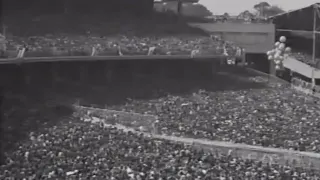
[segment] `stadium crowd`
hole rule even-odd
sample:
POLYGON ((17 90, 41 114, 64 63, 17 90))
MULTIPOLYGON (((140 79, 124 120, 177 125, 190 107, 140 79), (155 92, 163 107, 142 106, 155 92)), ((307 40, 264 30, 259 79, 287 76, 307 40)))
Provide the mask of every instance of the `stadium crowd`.
POLYGON ((320 177, 317 171, 268 164, 221 155, 214 152, 205 152, 198 149, 193 149, 188 145, 176 143, 148 137, 130 132, 126 132, 115 128, 102 126, 98 124, 92 124, 75 119, 69 118, 55 126, 47 128, 40 133, 36 132, 30 133, 26 142, 18 144, 17 149, 11 153, 7 153, 7 163, 0 168, 0 179, 93 179, 128 180, 160 179, 165 180, 211 180, 215 179, 219 180, 228 179, 273 179, 277 180, 294 179, 317 179, 320 177))
MULTIPOLYGON (((128 133, 115 129, 80 121, 72 116, 73 111, 67 108, 51 105, 40 98, 41 84, 29 95, 25 95, 25 100, 20 97, 6 101, 4 105, 6 120, 4 126, 6 160, 5 166, 1 166, 1 179, 19 178, 42 179, 87 179, 198 179, 309 179, 315 179, 317 171, 311 171, 304 169, 298 169, 276 165, 265 165, 261 162, 257 162, 198 151, 184 145, 128 133)), ((264 86, 268 80, 263 77, 251 75, 235 69, 226 74, 218 75, 212 79, 200 72, 188 71, 187 77, 170 76, 160 80, 152 73, 145 76, 133 85, 124 81, 120 84, 109 85, 96 93, 94 85, 87 91, 82 87, 62 86, 60 88, 69 88, 69 92, 63 90, 64 101, 80 92, 79 96, 89 99, 97 99, 106 103, 111 102, 108 106, 101 105, 103 108, 152 114, 160 117, 156 125, 158 133, 179 136, 229 141, 250 144, 288 148, 319 152, 318 127, 319 107, 315 102, 279 83, 271 81, 269 87, 264 86), (120 95, 128 98, 126 102, 116 105, 112 103, 117 101, 120 95)), ((177 71, 178 67, 167 65, 168 71, 177 71)), ((201 68, 195 63, 188 68, 201 68)), ((61 101, 57 98, 52 101, 61 101)))
MULTIPOLYGON (((320 152, 319 133, 319 125, 318 118, 320 112, 318 102, 311 98, 309 99, 291 89, 288 85, 276 84, 269 88, 248 87, 248 89, 239 89, 244 82, 234 82, 226 76, 221 76, 219 81, 204 81, 201 83, 214 84, 212 86, 181 96, 170 94, 165 94, 162 98, 154 99, 148 101, 142 100, 128 100, 126 106, 114 107, 108 107, 120 110, 124 110, 133 112, 153 114, 159 117, 159 122, 156 124, 160 133, 179 136, 185 136, 215 140, 227 141, 280 148, 284 148, 305 151, 320 152), (226 88, 228 83, 233 86, 230 90, 222 90, 224 85, 226 88)), ((256 80, 267 83, 268 79, 261 79, 256 80)), ((188 79, 189 82, 182 83, 199 83, 188 79)))
POLYGON ((2 35, 2 44, 7 45, 2 47, 3 52, 3 57, 17 57, 19 50, 26 48, 25 57, 68 56, 85 56, 98 55, 102 56, 133 55, 190 55, 195 52, 199 55, 225 55, 225 48, 229 56, 234 56, 237 48, 233 43, 224 41, 218 37, 211 37, 207 33, 195 28, 189 27, 184 19, 177 20, 176 16, 169 16, 159 15, 155 13, 151 18, 146 19, 129 17, 129 15, 121 15, 109 21, 104 17, 79 15, 75 16, 58 15, 23 18, 13 18, 5 25, 7 26, 6 35, 2 35), (51 22, 58 22, 58 25, 54 23, 51 22), (20 27, 24 25, 27 27, 20 27))
MULTIPOLYGON (((31 90, 32 94, 4 102, 3 142, 6 162, 0 168, 0 179, 85 179, 136 180, 158 179, 167 180, 225 180, 242 179, 253 180, 320 179, 319 171, 262 163, 195 149, 188 145, 166 141, 95 124, 84 122, 72 115, 73 111, 67 107, 53 106, 41 100, 40 85, 31 90)), ((127 98, 125 103, 117 105, 109 105, 103 108, 150 114, 160 117, 153 125, 158 133, 179 136, 195 137, 282 148, 290 148, 303 151, 320 151, 319 134, 319 106, 315 102, 277 82, 270 82, 269 87, 265 86, 267 80, 263 77, 250 75, 238 72, 219 74, 212 78, 202 74, 201 69, 194 71, 195 65, 191 65, 182 76, 159 77, 154 72, 138 77, 137 81, 128 83, 115 79, 115 84, 109 84, 100 93, 95 91, 95 87, 85 88, 73 87, 67 84, 64 88, 70 88, 69 92, 63 91, 65 100, 77 93, 83 93, 89 98, 113 102, 124 92, 127 98)), ((98 55, 121 55, 148 54, 150 47, 155 47, 155 54, 173 55, 178 54, 188 55, 194 50, 202 50, 202 54, 216 55, 223 54, 223 48, 227 45, 230 55, 234 54, 236 47, 216 37, 211 37, 196 29, 188 27, 183 23, 175 21, 155 20, 150 21, 137 19, 124 22, 121 17, 112 24, 108 23, 92 26, 97 22, 102 22, 99 17, 91 18, 87 21, 78 17, 69 21, 56 20, 59 24, 48 23, 46 27, 54 32, 62 32, 64 22, 66 27, 73 30, 80 24, 84 27, 78 31, 85 35, 73 37, 69 35, 49 34, 39 37, 40 32, 39 23, 53 21, 48 17, 32 20, 32 24, 27 22, 11 21, 20 25, 27 23, 29 28, 22 28, 24 35, 18 36, 19 32, 14 32, 10 36, 10 29, 16 25, 9 25, 7 36, 8 44, 7 49, 17 50, 23 47, 27 48, 26 56, 47 56, 47 50, 56 55, 89 55, 93 46, 98 50, 98 55), (76 18, 92 24, 79 23, 76 18), (39 36, 33 38, 31 34, 39 36)), ((167 70, 175 75, 179 74, 177 66, 171 66, 167 70)), ((46 96, 49 92, 42 92, 46 96)))

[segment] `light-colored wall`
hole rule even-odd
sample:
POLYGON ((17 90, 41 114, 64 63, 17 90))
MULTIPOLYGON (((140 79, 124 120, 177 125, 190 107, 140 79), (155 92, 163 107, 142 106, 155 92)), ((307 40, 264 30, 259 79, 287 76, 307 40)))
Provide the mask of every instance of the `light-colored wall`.
POLYGON ((231 23, 225 22, 227 23, 189 23, 190 26, 198 27, 212 33, 221 35, 223 39, 234 42, 239 46, 245 48, 247 53, 265 53, 273 48, 275 37, 275 28, 273 24, 259 24, 231 23))

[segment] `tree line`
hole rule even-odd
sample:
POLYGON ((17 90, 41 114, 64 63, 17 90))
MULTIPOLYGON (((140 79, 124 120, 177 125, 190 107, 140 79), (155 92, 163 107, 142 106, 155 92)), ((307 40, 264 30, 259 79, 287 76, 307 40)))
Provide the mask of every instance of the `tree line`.
MULTIPOLYGON (((274 5, 272 5, 267 2, 262 2, 258 3, 253 6, 253 11, 247 10, 243 12, 242 12, 237 16, 242 16, 247 17, 245 16, 256 17, 268 17, 273 16, 277 14, 285 12, 281 7, 274 5)), ((182 15, 193 16, 201 17, 212 16, 212 12, 209 11, 204 5, 197 3, 183 3, 182 7, 181 8, 182 15)), ((177 13, 178 7, 177 9, 178 3, 177 1, 165 1, 163 2, 154 4, 154 8, 158 11, 170 11, 176 13, 177 13)), ((222 15, 224 16, 229 16, 229 12, 228 14, 227 12, 222 15)))

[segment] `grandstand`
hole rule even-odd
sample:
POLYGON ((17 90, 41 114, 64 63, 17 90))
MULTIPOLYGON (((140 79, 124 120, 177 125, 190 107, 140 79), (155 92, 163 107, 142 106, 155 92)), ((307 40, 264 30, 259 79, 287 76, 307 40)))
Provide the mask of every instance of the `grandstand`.
MULTIPOLYGON (((12 178, 45 179, 184 179, 189 180, 238 179, 315 179, 320 177, 319 106, 315 100, 291 89, 290 85, 265 75, 254 73, 249 69, 226 63, 231 59, 239 56, 237 52, 239 45, 195 27, 188 26, 186 18, 173 18, 172 14, 153 13, 148 17, 149 9, 145 11, 146 18, 141 18, 143 13, 134 13, 140 8, 137 4, 126 12, 105 12, 98 0, 93 3, 69 0, 78 4, 67 10, 57 8, 59 12, 49 13, 45 15, 15 16, 18 12, 22 14, 27 10, 16 10, 14 15, 7 14, 4 19, 7 29, 5 34, 6 46, 0 64, 0 81, 4 89, 2 147, 6 157, 0 169, 0 179, 12 178), (75 9, 85 11, 80 14, 74 13, 75 9), (92 12, 96 7, 98 12, 92 12)), ((107 9, 131 7, 131 3, 124 5, 111 0, 107 9)), ((17 1, 10 1, 12 8, 17 1)), ((58 3, 67 1, 54 1, 58 3)))
MULTIPOLYGON (((312 4, 312 5, 295 10, 284 13, 271 17, 277 29, 277 39, 281 36, 286 36, 288 39, 287 45, 293 48, 294 52, 292 53, 291 60, 287 62, 288 66, 292 70, 296 72, 305 76, 310 80, 312 78, 310 75, 313 68, 312 67, 319 69, 319 53, 316 48, 319 46, 319 36, 318 32, 319 26, 319 15, 318 4, 312 4), (306 64, 306 65, 297 66, 293 68, 293 64, 300 64, 294 61, 299 61, 306 64), (313 49, 313 39, 315 43, 315 49, 313 49), (315 60, 312 56, 314 50, 315 60), (308 68, 304 68, 307 64, 308 68), (315 35, 313 38, 313 33, 315 35)), ((318 79, 320 78, 319 74, 314 78, 318 79)), ((315 70, 316 74, 318 73, 318 70, 315 70)))

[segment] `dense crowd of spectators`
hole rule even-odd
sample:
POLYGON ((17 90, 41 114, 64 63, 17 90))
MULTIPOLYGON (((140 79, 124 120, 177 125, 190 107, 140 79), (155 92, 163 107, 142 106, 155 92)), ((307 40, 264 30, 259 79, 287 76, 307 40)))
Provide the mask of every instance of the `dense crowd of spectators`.
MULTIPOLYGON (((145 68, 151 71, 132 77, 128 69, 122 68, 123 72, 117 72, 126 76, 109 84, 98 76, 92 76, 91 82, 99 80, 103 84, 96 87, 94 83, 71 87, 68 83, 58 87, 64 88, 56 92, 62 93, 66 100, 71 97, 81 98, 81 104, 88 106, 98 106, 104 108, 151 114, 159 117, 159 121, 156 125, 158 133, 163 134, 201 138, 264 146, 316 152, 320 152, 319 131, 319 108, 318 101, 290 89, 290 85, 280 84, 262 77, 251 77, 241 72, 228 72, 224 74, 219 74, 214 78, 210 78, 210 67, 206 64, 192 63, 182 71, 179 65, 169 64, 163 67, 155 61, 145 68), (159 74, 155 69, 165 69, 164 76, 159 74), (194 69, 201 69, 201 71, 194 71, 194 69)), ((36 92, 42 91, 39 87, 36 92)), ((150 127, 153 124, 145 124, 150 127)))
POLYGON ((217 37, 212 37, 199 29, 193 28, 188 26, 184 19, 178 19, 174 16, 159 15, 155 13, 153 17, 145 18, 135 18, 123 15, 116 17, 108 17, 80 15, 57 15, 33 17, 28 16, 23 18, 19 17, 6 18, 6 27, 5 40, 0 40, 6 43, 6 47, 0 48, 5 52, 3 57, 16 57, 19 50, 26 48, 25 57, 62 56, 86 56, 95 55, 106 56, 129 55, 191 55, 192 51, 200 55, 224 55, 224 48, 226 48, 229 56, 235 55, 236 46, 217 37))
POLYGON ((64 118, 62 122, 42 130, 41 132, 31 132, 25 142, 20 142, 14 151, 6 154, 6 164, 0 167, 0 179, 94 179, 127 180, 167 180, 211 180, 215 179, 219 180, 230 179, 273 179, 277 180, 294 179, 319 179, 319 172, 300 168, 294 168, 287 166, 272 165, 250 160, 246 160, 224 155, 220 155, 214 152, 206 152, 194 149, 187 145, 167 141, 159 139, 152 139, 148 137, 130 132, 126 132, 118 129, 85 122, 72 118, 64 118))
MULTIPOLYGON (((58 106, 39 100, 41 89, 36 87, 32 95, 17 96, 4 104, 3 143, 5 154, 5 163, 0 168, 0 179, 83 179, 138 180, 151 179, 185 180, 244 179, 253 180, 320 179, 319 172, 286 166, 272 165, 196 150, 184 144, 170 142, 112 128, 81 121, 71 115, 73 111, 66 107, 58 106)), ((193 66, 178 77, 160 77, 152 72, 133 83, 122 81, 102 89, 101 93, 95 92, 95 87, 90 87, 90 91, 77 87, 63 92, 65 100, 82 91, 90 98, 111 101, 123 92, 133 95, 131 98, 127 97, 126 102, 118 105, 109 105, 104 108, 156 115, 159 120, 151 124, 145 124, 145 126, 153 126, 155 131, 161 134, 218 140, 307 151, 320 152, 320 143, 318 139, 320 132, 319 116, 320 108, 315 101, 293 91, 283 84, 271 81, 269 86, 265 86, 267 80, 263 77, 245 74, 238 72, 218 74, 212 79, 194 70, 197 66, 193 66), (150 93, 153 98, 146 98, 150 93)), ((64 21, 55 17, 42 17, 34 19, 30 22, 12 21, 17 24, 8 24, 8 30, 6 35, 7 45, 4 55, 10 57, 10 49, 16 53, 22 47, 27 48, 26 56, 35 56, 62 55, 90 55, 93 46, 98 51, 97 55, 131 55, 142 54, 147 55, 150 48, 155 47, 154 54, 169 55, 188 55, 196 49, 203 55, 218 55, 224 53, 224 47, 228 48, 229 55, 233 55, 237 47, 216 37, 211 37, 178 21, 158 20, 126 20, 120 17, 113 23, 102 23, 101 17, 90 18, 78 16, 64 21), (79 30, 79 35, 62 34, 72 30, 79 30), (40 25, 55 32, 49 34, 38 27, 40 25), (23 32, 17 31, 18 23, 23 32), (25 22, 29 28, 21 27, 25 22), (61 24, 52 24, 53 21, 61 24), (68 26, 69 30, 63 29, 68 26)), ((171 72, 178 72, 177 68, 171 66, 171 72)), ((46 96, 49 92, 41 92, 46 96)))
MULTIPOLYGON (((266 179, 304 179, 315 176, 316 172, 275 165, 265 165, 261 163, 193 150, 185 145, 150 138, 99 125, 90 124, 71 117, 72 111, 65 107, 56 106, 42 100, 40 95, 41 90, 39 85, 29 94, 8 100, 4 105, 6 120, 4 124, 5 130, 5 140, 6 164, 1 167, 1 179, 8 177, 38 179, 131 179, 266 179)), ((319 107, 315 102, 298 93, 294 92, 285 85, 270 80, 270 85, 266 86, 267 79, 235 69, 218 74, 212 79, 201 71, 189 71, 184 75, 178 74, 162 77, 151 72, 132 84, 125 81, 118 81, 96 92, 94 86, 90 87, 88 91, 80 87, 75 88, 65 85, 60 88, 70 88, 69 92, 63 91, 65 100, 80 92, 88 98, 98 99, 106 103, 115 99, 123 93, 127 93, 127 102, 116 105, 109 105, 104 108, 152 114, 159 116, 159 120, 153 124, 157 133, 179 136, 186 136, 196 138, 203 138, 249 144, 306 150, 319 152, 318 129, 319 107)), ((178 67, 167 65, 167 71, 180 73, 178 67)), ((195 63, 190 65, 190 70, 202 68, 195 63)), ((51 92, 42 92, 44 97, 51 92)))
MULTIPOLYGON (((274 83, 271 87, 256 87, 251 84, 246 88, 239 88, 247 82, 237 82, 237 80, 228 79, 228 76, 222 76, 214 81, 203 81, 207 86, 201 90, 197 90, 182 96, 175 95, 162 92, 163 96, 160 98, 149 100, 128 100, 125 106, 121 106, 107 107, 121 110, 152 114, 159 117, 159 121, 155 124, 158 133, 163 134, 218 140, 280 148, 284 148, 303 151, 320 151, 319 132, 319 106, 317 101, 313 99, 309 99, 304 95, 290 89, 290 85, 286 85, 274 83), (226 91, 220 90, 231 85, 229 90, 226 91)), ((200 79, 194 81, 190 79, 186 80, 181 79, 177 88, 187 88, 183 83, 198 84, 200 79)), ((259 77, 251 80, 267 83, 268 79, 259 77)), ((145 89, 147 86, 139 85, 145 89)), ((166 84, 162 87, 173 85, 166 84)), ((138 92, 143 89, 137 89, 138 92)), ((151 126, 149 123, 145 126, 151 126)))
POLYGON ((270 20, 269 20, 265 18, 260 18, 248 15, 244 15, 240 14, 239 16, 231 16, 233 17, 223 15, 221 16, 216 16, 212 18, 211 22, 216 23, 226 22, 229 23, 252 23, 267 24, 271 23, 270 20))

